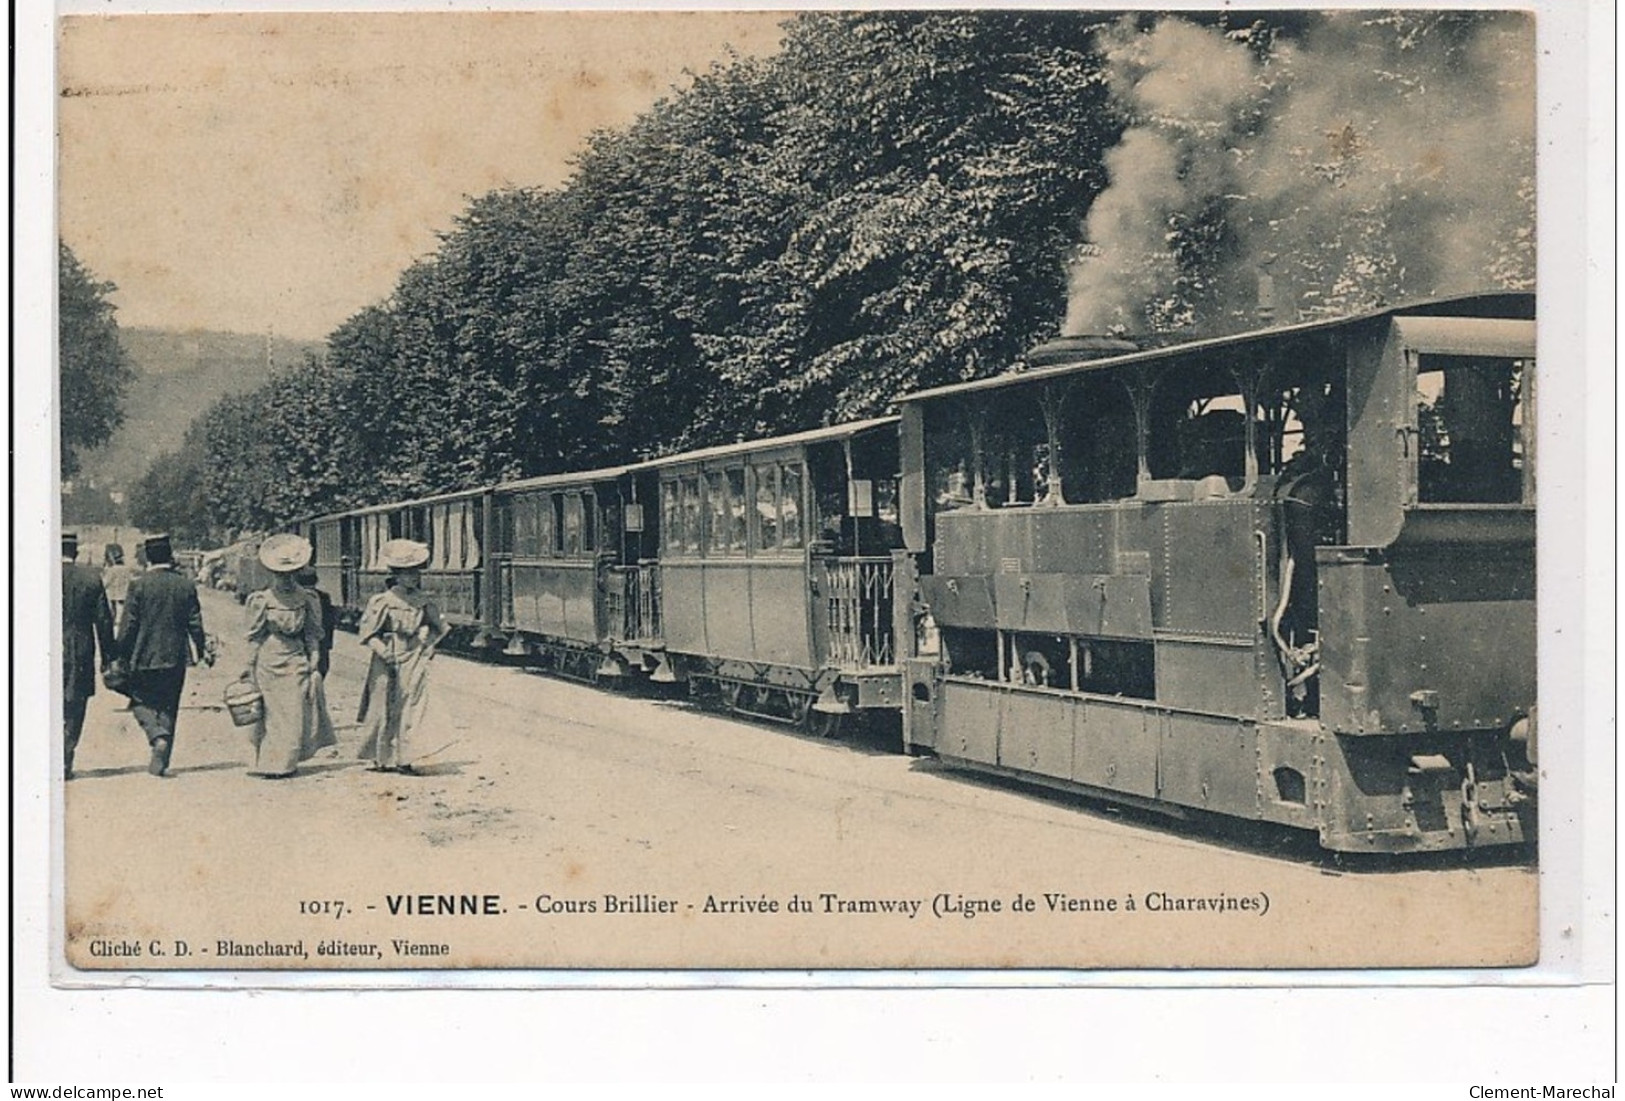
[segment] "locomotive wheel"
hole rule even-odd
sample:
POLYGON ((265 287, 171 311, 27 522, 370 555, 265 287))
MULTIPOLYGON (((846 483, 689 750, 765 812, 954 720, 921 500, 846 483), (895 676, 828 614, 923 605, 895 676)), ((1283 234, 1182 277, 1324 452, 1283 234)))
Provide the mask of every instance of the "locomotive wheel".
POLYGON ((820 738, 831 739, 839 737, 842 731, 846 715, 842 713, 821 712, 812 707, 809 698, 803 720, 803 724, 809 733, 820 738))

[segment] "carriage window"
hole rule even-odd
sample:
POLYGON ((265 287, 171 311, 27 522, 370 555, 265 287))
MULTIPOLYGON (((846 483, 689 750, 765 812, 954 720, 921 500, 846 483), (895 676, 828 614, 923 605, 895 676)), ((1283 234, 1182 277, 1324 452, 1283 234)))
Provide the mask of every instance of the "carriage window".
POLYGON ((596 499, 594 494, 587 493, 580 498, 583 517, 582 528, 582 550, 588 553, 596 552, 597 546, 597 530, 596 499))
POLYGON ((734 554, 744 554, 747 548, 747 500, 745 494, 745 473, 743 467, 729 469, 725 472, 728 492, 728 502, 727 525, 729 546, 734 554))
POLYGON ((1418 499, 1425 503, 1521 503, 1525 498, 1525 436, 1526 372, 1532 362, 1504 358, 1430 355, 1421 357, 1417 379, 1417 421, 1418 499))
POLYGON ((337 523, 323 523, 314 527, 314 549, 313 562, 324 565, 336 564, 340 561, 339 542, 339 531, 337 523))
POLYGON ((536 517, 537 542, 532 552, 533 556, 546 557, 554 555, 559 524, 556 512, 556 502, 552 495, 545 493, 537 493, 531 498, 536 517))
POLYGON ((521 556, 535 556, 542 553, 542 540, 539 525, 539 499, 533 495, 522 495, 512 500, 512 540, 510 546, 512 553, 521 556))
POLYGON ((662 548, 666 553, 674 552, 683 545, 683 521, 680 500, 680 490, 677 481, 666 481, 661 483, 661 519, 662 548))
POLYGON ((482 504, 470 501, 464 505, 462 516, 463 526, 462 540, 463 556, 463 569, 478 569, 481 565, 481 544, 485 534, 483 529, 484 511, 482 504))
POLYGON ((703 500, 701 494, 701 480, 698 474, 682 477, 681 482, 681 498, 682 520, 681 527, 683 535, 682 549, 686 554, 697 555, 701 554, 703 526, 702 516, 703 500))
POLYGON ((582 537, 583 515, 582 502, 579 494, 572 493, 554 495, 555 508, 559 511, 561 538, 558 548, 564 555, 578 555, 582 549, 582 537))
POLYGON ((448 505, 435 505, 428 509, 431 555, 429 562, 429 569, 444 569, 447 565, 447 542, 446 521, 448 505))
POLYGON ((744 549, 732 545, 732 504, 729 481, 723 471, 710 471, 705 474, 708 529, 707 553, 716 556, 725 556, 744 549))
POLYGON ((897 527, 900 523, 897 488, 897 481, 893 478, 874 479, 872 493, 875 518, 885 525, 897 527))
POLYGON ((1134 497, 1138 475, 1138 432, 1131 390, 1118 379, 1093 379, 1072 389, 1062 407, 1061 430, 1061 456, 1064 498, 1068 504, 1097 503, 1134 497))
POLYGON ((513 500, 509 497, 498 497, 493 501, 494 545, 491 549, 494 554, 509 554, 513 553, 514 523, 513 500))
POLYGON ((803 544, 801 514, 803 471, 800 463, 784 463, 780 471, 780 491, 781 547, 788 549, 800 548, 803 544))
POLYGON ((758 464, 754 469, 755 473, 757 532, 756 546, 758 550, 773 550, 778 548, 779 519, 778 508, 778 468, 776 464, 758 464))

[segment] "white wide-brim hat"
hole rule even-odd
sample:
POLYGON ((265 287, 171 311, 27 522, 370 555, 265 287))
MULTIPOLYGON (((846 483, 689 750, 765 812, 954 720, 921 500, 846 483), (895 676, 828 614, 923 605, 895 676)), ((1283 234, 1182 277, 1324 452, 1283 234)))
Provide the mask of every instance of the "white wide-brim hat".
POLYGON ((431 556, 427 544, 408 539, 391 539, 383 544, 380 550, 380 557, 383 564, 389 569, 410 569, 422 567, 431 556))
POLYGON ((289 573, 298 571, 310 562, 313 552, 310 542, 300 536, 292 534, 278 534, 269 537, 262 542, 259 549, 259 560, 269 570, 276 573, 289 573))

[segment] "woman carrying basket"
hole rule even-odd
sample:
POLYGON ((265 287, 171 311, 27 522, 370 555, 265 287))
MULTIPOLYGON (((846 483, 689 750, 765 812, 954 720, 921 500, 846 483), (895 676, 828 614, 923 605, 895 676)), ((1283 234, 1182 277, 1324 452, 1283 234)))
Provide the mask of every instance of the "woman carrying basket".
POLYGON ((320 610, 313 598, 297 583, 297 572, 309 562, 313 549, 307 540, 292 534, 279 534, 262 541, 258 558, 274 578, 270 587, 252 593, 245 602, 253 655, 245 677, 253 681, 263 697, 263 714, 249 735, 256 754, 248 774, 265 778, 281 778, 293 775, 299 763, 334 741, 330 726, 324 730, 316 720, 314 685, 312 680, 323 635, 320 610))
POLYGON ((427 675, 430 660, 449 629, 437 609, 420 591, 422 569, 429 557, 428 546, 411 540, 394 538, 380 548, 382 560, 391 572, 388 586, 370 599, 359 622, 359 639, 373 653, 363 694, 369 728, 359 756, 373 759, 375 771, 392 770, 413 775, 415 762, 434 748, 421 745, 422 723, 427 701, 427 675))

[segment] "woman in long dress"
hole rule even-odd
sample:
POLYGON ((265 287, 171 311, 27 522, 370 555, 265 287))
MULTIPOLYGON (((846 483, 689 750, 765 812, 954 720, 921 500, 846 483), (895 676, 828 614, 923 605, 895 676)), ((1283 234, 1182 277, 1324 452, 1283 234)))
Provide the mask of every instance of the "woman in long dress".
POLYGON ((427 673, 438 645, 449 629, 436 607, 421 591, 421 571, 430 554, 426 545, 399 538, 385 543, 380 549, 384 564, 390 568, 390 585, 370 599, 359 622, 359 639, 372 653, 364 691, 368 731, 359 755, 373 760, 375 769, 415 774, 415 762, 439 748, 420 744, 428 695, 427 673))
POLYGON ((255 756, 248 774, 265 778, 281 778, 294 775, 300 761, 308 758, 324 745, 333 745, 331 728, 323 732, 316 720, 313 675, 322 638, 319 606, 297 582, 297 571, 308 562, 312 551, 309 542, 295 535, 275 535, 261 543, 260 560, 273 575, 272 585, 249 595, 245 603, 252 656, 247 673, 263 696, 263 715, 249 733, 255 756))

